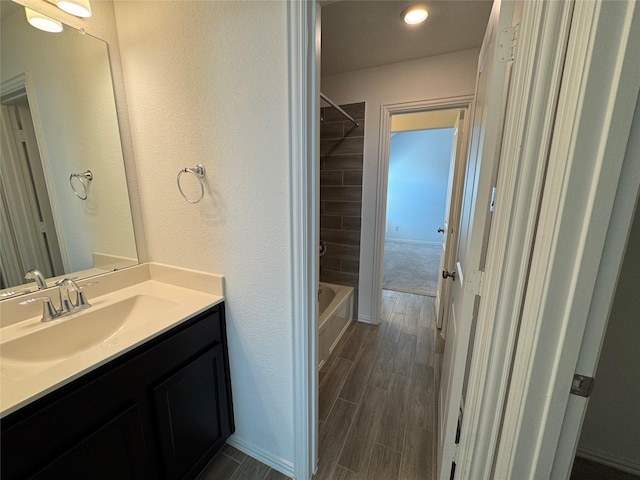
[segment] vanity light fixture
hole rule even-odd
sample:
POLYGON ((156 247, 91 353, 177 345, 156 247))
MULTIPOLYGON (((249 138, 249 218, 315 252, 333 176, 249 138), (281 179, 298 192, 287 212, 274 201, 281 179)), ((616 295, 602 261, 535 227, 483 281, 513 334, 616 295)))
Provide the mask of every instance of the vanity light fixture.
POLYGON ((53 33, 58 33, 63 31, 63 27, 62 23, 54 19, 33 10, 29 8, 25 7, 25 12, 28 23, 34 27, 46 32, 53 33))
POLYGON ((403 10, 402 17, 405 23, 412 25, 419 24, 423 22, 427 19, 428 15, 427 9, 423 6, 413 6, 403 10))
POLYGON ((89 0, 56 0, 55 2, 58 7, 62 10, 70 14, 79 17, 86 18, 92 16, 91 8, 89 0))

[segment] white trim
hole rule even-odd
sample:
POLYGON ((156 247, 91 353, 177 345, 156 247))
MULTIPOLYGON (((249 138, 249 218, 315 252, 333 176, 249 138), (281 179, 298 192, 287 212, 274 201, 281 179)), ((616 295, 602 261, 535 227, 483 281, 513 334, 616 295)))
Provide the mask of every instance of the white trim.
POLYGON ((316 1, 308 2, 289 0, 287 4, 287 14, 289 90, 290 191, 291 267, 292 358, 293 428, 293 465, 292 476, 299 480, 307 480, 311 478, 317 462, 317 333, 317 304, 313 291, 317 289, 317 234, 318 216, 316 210, 317 177, 315 167, 318 146, 315 132, 318 128, 315 113, 318 108, 319 91, 315 68, 316 46, 315 30, 316 16, 316 1))
POLYGON ((11 78, 4 81, 0 84, 0 96, 3 102, 14 100, 21 98, 26 92, 25 86, 27 73, 19 74, 11 78))
POLYGON ((550 141, 556 108, 572 8, 570 2, 525 2, 523 11, 506 116, 500 167, 496 189, 496 201, 489 242, 485 272, 483 300, 480 305, 479 319, 474 343, 483 347, 474 348, 470 364, 467 403, 469 407, 462 429, 459 469, 462 478, 489 479, 499 431, 509 378, 513 350, 518 330, 518 323, 513 321, 520 313, 534 240, 550 141))
POLYGON ((359 313, 358 317, 358 321, 364 323, 372 324, 371 317, 367 315, 360 315, 359 313))
POLYGON ((392 115, 459 108, 469 108, 474 95, 459 96, 382 105, 380 109, 380 128, 377 169, 378 173, 378 178, 376 194, 376 211, 374 231, 373 286, 371 298, 370 315, 369 323, 376 324, 380 323, 380 317, 382 297, 384 249, 385 235, 387 190, 388 186, 389 152, 392 115))
POLYGON ((595 2, 576 2, 544 194, 537 236, 532 259, 521 324, 494 473, 495 478, 549 478, 569 396, 569 388, 578 356, 619 178, 640 82, 640 65, 636 60, 640 54, 640 8, 633 0, 613 2, 599 0, 595 2))
POLYGON ((264 464, 290 477, 294 477, 294 466, 292 462, 280 457, 275 456, 269 451, 251 442, 236 435, 232 435, 226 442, 231 446, 250 456, 264 464))
POLYGON ((421 245, 425 245, 439 247, 441 246, 441 242, 426 241, 422 240, 403 239, 401 238, 385 237, 385 242, 392 242, 406 244, 421 245))
POLYGON ((579 447, 576 455, 592 461, 609 466, 616 469, 635 475, 640 475, 640 463, 621 458, 593 449, 579 447))

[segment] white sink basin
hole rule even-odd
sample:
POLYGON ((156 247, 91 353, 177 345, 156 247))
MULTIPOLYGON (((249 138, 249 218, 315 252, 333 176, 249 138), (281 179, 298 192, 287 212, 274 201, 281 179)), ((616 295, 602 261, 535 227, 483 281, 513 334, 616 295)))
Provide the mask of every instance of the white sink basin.
POLYGON ((132 318, 137 318, 141 315, 150 319, 160 315, 178 304, 166 299, 149 295, 136 295, 102 307, 94 307, 51 322, 46 327, 4 343, 0 347, 0 359, 29 363, 38 362, 49 362, 67 358, 107 341, 112 337, 132 318))
MULTIPOLYGON (((22 306, 23 297, 0 299, 0 419, 33 401, 115 359, 224 300, 223 293, 223 277, 216 275, 152 263, 146 263, 101 275, 98 283, 87 291, 88 300, 93 306, 83 311, 45 323, 41 322, 42 305, 39 301, 22 306)), ((34 292, 25 298, 36 298, 42 292, 34 292)), ((53 289, 49 296, 57 294, 53 289)))

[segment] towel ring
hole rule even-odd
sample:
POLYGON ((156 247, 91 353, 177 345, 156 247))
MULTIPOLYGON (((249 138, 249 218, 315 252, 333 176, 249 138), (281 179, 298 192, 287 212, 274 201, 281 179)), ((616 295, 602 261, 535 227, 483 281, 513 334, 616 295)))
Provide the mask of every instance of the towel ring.
POLYGON ((197 203, 201 201, 204 195, 204 187, 202 179, 205 175, 205 169, 202 164, 198 164, 193 168, 184 168, 179 171, 177 177, 177 183, 178 189, 183 198, 188 202, 193 204, 197 203), (189 199, 182 189, 180 182, 181 174, 188 173, 194 175, 198 179, 200 186, 200 193, 199 197, 195 200, 189 199))
POLYGON ((72 173, 69 178, 69 182, 72 190, 77 197, 82 200, 86 200, 88 197, 88 183, 85 183, 93 179, 92 171, 88 170, 82 173, 72 173), (82 186, 82 192, 79 192, 75 187, 73 183, 73 178, 77 178, 82 186))

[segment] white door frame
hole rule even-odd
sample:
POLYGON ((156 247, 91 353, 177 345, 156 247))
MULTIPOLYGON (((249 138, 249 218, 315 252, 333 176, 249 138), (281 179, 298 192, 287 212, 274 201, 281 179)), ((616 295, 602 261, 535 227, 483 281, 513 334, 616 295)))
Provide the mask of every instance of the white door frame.
MULTIPOLYGON (((370 319, 373 324, 379 324, 382 305, 382 294, 384 263, 384 253, 386 214, 389 165, 391 124, 391 119, 393 115, 453 109, 469 109, 474 97, 473 95, 465 95, 438 99, 424 100, 382 105, 380 111, 380 140, 378 154, 378 182, 376 196, 376 212, 374 232, 373 288, 370 319)), ((463 134, 468 135, 468 131, 463 134)))
POLYGON ((293 434, 293 478, 303 480, 311 479, 317 465, 318 372, 317 351, 317 328, 318 309, 315 293, 318 287, 319 215, 317 199, 319 192, 319 67, 317 63, 319 59, 319 7, 314 0, 307 2, 288 0, 287 5, 287 20, 289 71, 289 116, 291 261, 292 289, 291 296, 292 320, 293 434))

